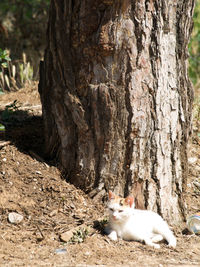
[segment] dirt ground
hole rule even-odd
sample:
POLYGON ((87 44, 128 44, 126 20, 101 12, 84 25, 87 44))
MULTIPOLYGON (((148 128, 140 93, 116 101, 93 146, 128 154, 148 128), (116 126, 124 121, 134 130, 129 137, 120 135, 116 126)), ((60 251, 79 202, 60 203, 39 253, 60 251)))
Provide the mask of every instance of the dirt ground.
MULTIPOLYGON (((159 250, 154 249, 137 242, 127 242, 123 241, 111 242, 102 232, 103 219, 107 217, 107 213, 103 203, 90 198, 81 191, 65 181, 61 176, 55 162, 44 162, 43 157, 44 141, 43 136, 40 99, 37 90, 36 83, 16 92, 0 95, 0 119, 6 121, 6 136, 1 135, 0 150, 0 266, 121 266, 156 266, 160 267, 169 266, 200 266, 200 236, 184 233, 185 224, 175 229, 178 244, 176 249, 170 249, 164 243, 159 250), (8 221, 9 212, 16 212, 24 216, 20 224, 13 224, 8 221), (61 234, 75 228, 75 234, 69 243, 60 240, 61 234), (6 104, 11 106, 6 108, 6 104)), ((194 132, 189 149, 190 173, 187 184, 186 200, 188 209, 188 216, 200 210, 200 188, 196 187, 193 182, 200 181, 200 139, 194 132)), ((198 124, 195 124, 195 131, 198 132, 198 124)))

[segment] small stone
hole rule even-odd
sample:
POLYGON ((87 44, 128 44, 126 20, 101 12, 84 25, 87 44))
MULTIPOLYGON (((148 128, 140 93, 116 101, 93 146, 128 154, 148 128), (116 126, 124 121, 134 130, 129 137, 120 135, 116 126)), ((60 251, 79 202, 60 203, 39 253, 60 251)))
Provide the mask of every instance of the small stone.
POLYGON ((73 237, 74 229, 72 230, 70 230, 61 234, 60 236, 60 240, 64 242, 67 242, 73 237))
MULTIPOLYGON (((85 229, 86 227, 87 226, 83 224, 81 225, 80 225, 76 227, 75 227, 68 231, 61 234, 60 235, 60 240, 64 242, 69 242, 72 237, 74 237, 74 234, 76 234, 78 230, 79 231, 81 229, 85 229)), ((88 228, 87 231, 89 231, 88 228)))
POLYGON ((15 212, 12 212, 8 214, 8 221, 13 224, 18 224, 23 220, 23 216, 22 215, 15 212))
POLYGON ((192 157, 188 158, 188 161, 190 164, 194 164, 197 160, 197 158, 195 157, 192 157))
POLYGON ((91 252, 89 251, 87 251, 83 254, 86 256, 90 256, 91 254, 91 252))
POLYGON ((55 216, 58 212, 58 210, 54 210, 48 215, 51 217, 55 216))
POLYGON ((60 248, 55 250, 55 254, 66 254, 67 252, 68 251, 64 248, 60 248))

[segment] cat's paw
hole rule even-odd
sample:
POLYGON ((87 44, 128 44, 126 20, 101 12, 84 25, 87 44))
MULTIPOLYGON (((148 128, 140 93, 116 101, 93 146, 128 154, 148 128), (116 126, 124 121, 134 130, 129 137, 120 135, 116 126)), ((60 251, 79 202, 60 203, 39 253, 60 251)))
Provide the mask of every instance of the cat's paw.
POLYGON ((151 239, 145 239, 144 241, 146 245, 150 246, 156 249, 159 249, 160 247, 160 245, 158 244, 153 243, 151 239))
POLYGON ((153 243, 157 243, 163 240, 163 236, 159 234, 155 234, 151 239, 153 243))
POLYGON ((158 244, 153 244, 152 246, 156 249, 160 249, 160 245, 158 244))
POLYGON ((177 247, 176 246, 176 241, 172 242, 171 241, 168 245, 168 247, 173 248, 177 247))
POLYGON ((108 236, 111 240, 116 241, 117 241, 117 233, 114 231, 112 231, 108 236))
POLYGON ((168 247, 173 248, 177 247, 176 246, 176 239, 173 235, 173 238, 170 238, 168 245, 168 247))

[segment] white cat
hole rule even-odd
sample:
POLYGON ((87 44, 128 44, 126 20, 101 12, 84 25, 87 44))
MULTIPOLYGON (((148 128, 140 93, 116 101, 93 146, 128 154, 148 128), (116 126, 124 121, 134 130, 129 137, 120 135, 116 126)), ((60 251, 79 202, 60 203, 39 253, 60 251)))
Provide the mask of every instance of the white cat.
POLYGON ((169 228, 168 224, 156 213, 152 211, 135 209, 134 201, 134 197, 120 198, 110 191, 109 194, 109 198, 108 207, 110 216, 109 217, 109 223, 105 230, 111 240, 116 241, 118 237, 127 240, 144 241, 146 245, 151 246, 155 248, 160 248, 160 246, 156 243, 164 239, 168 241, 168 246, 174 248, 176 247, 176 239, 172 232, 169 228))

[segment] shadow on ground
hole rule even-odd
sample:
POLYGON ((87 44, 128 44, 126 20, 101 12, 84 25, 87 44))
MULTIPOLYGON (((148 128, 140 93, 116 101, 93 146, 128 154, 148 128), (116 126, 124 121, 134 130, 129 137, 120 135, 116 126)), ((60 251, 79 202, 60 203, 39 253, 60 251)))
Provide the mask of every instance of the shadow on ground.
POLYGON ((8 141, 12 144, 16 146, 18 149, 24 153, 30 154, 32 157, 36 157, 37 160, 44 160, 45 156, 43 124, 43 120, 41 115, 35 115, 29 110, 25 110, 15 109, 17 110, 5 108, 2 110, 0 110, 0 123, 5 126, 5 133, 1 133, 0 137, 1 141, 8 141))

